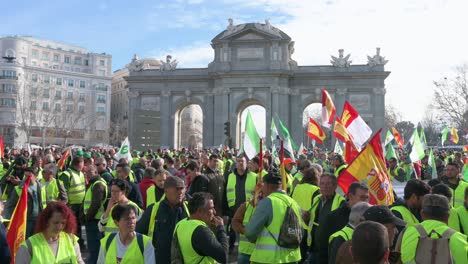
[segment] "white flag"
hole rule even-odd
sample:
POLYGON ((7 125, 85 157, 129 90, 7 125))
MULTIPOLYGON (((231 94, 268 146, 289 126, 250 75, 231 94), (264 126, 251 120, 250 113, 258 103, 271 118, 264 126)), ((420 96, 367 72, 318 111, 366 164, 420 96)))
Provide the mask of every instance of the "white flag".
POLYGON ((130 151, 130 146, 129 142, 128 137, 126 137, 121 146, 118 152, 114 156, 116 160, 121 160, 119 159, 123 158, 127 159, 129 162, 133 159, 132 158, 130 151))

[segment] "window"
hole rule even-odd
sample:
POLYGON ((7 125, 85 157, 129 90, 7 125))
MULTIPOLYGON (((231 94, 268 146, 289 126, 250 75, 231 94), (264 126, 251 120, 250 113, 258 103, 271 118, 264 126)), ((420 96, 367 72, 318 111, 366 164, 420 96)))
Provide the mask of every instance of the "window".
POLYGON ((0 106, 5 107, 12 108, 16 107, 16 101, 15 99, 7 98, 1 98, 0 101, 0 106))
POLYGON ((49 98, 50 97, 50 93, 49 89, 44 89, 43 92, 43 97, 45 98, 49 98))
POLYGON ((68 113, 73 112, 73 105, 70 105, 70 104, 66 106, 66 112, 70 112, 68 113))
POLYGON ((37 87, 32 87, 31 90, 31 95, 36 96, 37 96, 37 87))
POLYGON ((84 59, 84 63, 83 64, 87 66, 89 65, 89 61, 86 59, 84 59))
POLYGON ((97 102, 100 103, 105 103, 106 99, 105 101, 105 95, 98 95, 97 102))
POLYGON ((57 112, 61 112, 61 105, 57 103, 56 105, 55 103, 55 108, 53 109, 57 112))
POLYGON ((73 87, 74 85, 74 80, 68 80, 68 87, 73 87))
POLYGON ((16 86, 13 84, 2 84, 2 87, 1 92, 4 93, 16 93, 16 86))
POLYGON ((50 82, 50 78, 52 77, 48 76, 44 76, 44 83, 49 84, 50 82))
POLYGON ((32 57, 34 58, 38 58, 38 50, 33 49, 32 52, 32 57))
POLYGON ((45 60, 49 60, 49 53, 47 52, 43 52, 42 55, 42 59, 45 60))
POLYGON ((81 80, 80 83, 80 88, 85 88, 86 84, 86 82, 81 80))
POLYGON ((79 113, 84 113, 85 111, 84 112, 84 107, 85 106, 81 105, 79 107, 79 113))
POLYGON ((56 99, 61 99, 61 91, 56 91, 55 98, 56 99))
POLYGON ((32 110, 36 110, 36 101, 31 101, 30 108, 32 110))
POLYGON ((105 61, 104 60, 100 60, 100 66, 105 66, 105 61))
POLYGON ((85 101, 85 94, 84 93, 80 93, 79 96, 79 101, 85 101))
POLYGON ((62 85, 62 78, 56 78, 56 85, 62 85))
POLYGON ((73 92, 70 92, 70 90, 67 94, 67 99, 73 99, 73 92))
POLYGON ((100 113, 105 113, 105 107, 97 107, 97 112, 100 113))
POLYGON ((59 55, 58 54, 54 54, 53 56, 53 60, 54 62, 58 62, 59 60, 59 55))
POLYGON ((64 63, 66 63, 70 64, 71 63, 71 59, 70 56, 65 56, 64 59, 64 63))
POLYGON ((43 102, 42 106, 42 110, 47 111, 49 110, 49 102, 43 102))
POLYGON ((99 83, 97 86, 97 90, 102 91, 107 91, 107 89, 104 83, 99 83))
POLYGON ((75 57, 74 60, 74 64, 79 65, 83 64, 82 63, 82 58, 80 57, 75 57))
POLYGON ((31 77, 32 75, 31 79, 33 82, 37 82, 38 78, 38 75, 36 74, 32 74, 31 77))
POLYGON ((16 71, 7 70, 3 70, 3 73, 0 79, 17 79, 16 75, 16 71))

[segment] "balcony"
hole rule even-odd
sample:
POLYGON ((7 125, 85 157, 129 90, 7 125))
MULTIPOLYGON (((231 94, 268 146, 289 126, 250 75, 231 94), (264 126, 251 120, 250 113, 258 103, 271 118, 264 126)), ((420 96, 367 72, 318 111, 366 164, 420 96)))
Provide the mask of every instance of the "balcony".
POLYGON ((17 94, 17 90, 15 89, 10 89, 12 90, 8 89, 0 89, 0 93, 3 94, 10 94, 14 95, 17 94))
POLYGON ((104 99, 99 99, 98 98, 97 103, 106 103, 106 100, 104 99))
POLYGON ((14 80, 18 80, 18 76, 0 76, 0 79, 7 79, 14 80))

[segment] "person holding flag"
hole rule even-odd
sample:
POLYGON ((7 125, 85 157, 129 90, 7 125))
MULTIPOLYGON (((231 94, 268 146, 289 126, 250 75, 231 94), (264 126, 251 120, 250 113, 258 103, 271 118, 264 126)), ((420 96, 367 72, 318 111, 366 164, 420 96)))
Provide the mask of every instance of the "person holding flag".
POLYGON ((84 264, 81 254, 78 239, 74 234, 77 227, 75 218, 72 211, 62 202, 54 202, 49 204, 45 210, 41 212, 37 220, 36 230, 36 234, 30 237, 29 239, 22 243, 16 255, 15 264, 44 263, 57 263, 57 260, 64 261, 68 263, 75 263, 84 264))

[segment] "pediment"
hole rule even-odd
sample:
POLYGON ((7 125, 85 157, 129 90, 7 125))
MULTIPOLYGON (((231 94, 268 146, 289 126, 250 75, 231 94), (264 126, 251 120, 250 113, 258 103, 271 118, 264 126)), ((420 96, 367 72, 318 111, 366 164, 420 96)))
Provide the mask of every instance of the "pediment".
POLYGON ((249 33, 245 34, 244 34, 236 38, 231 39, 234 40, 264 40, 265 38, 264 34, 263 36, 252 32, 249 33))

